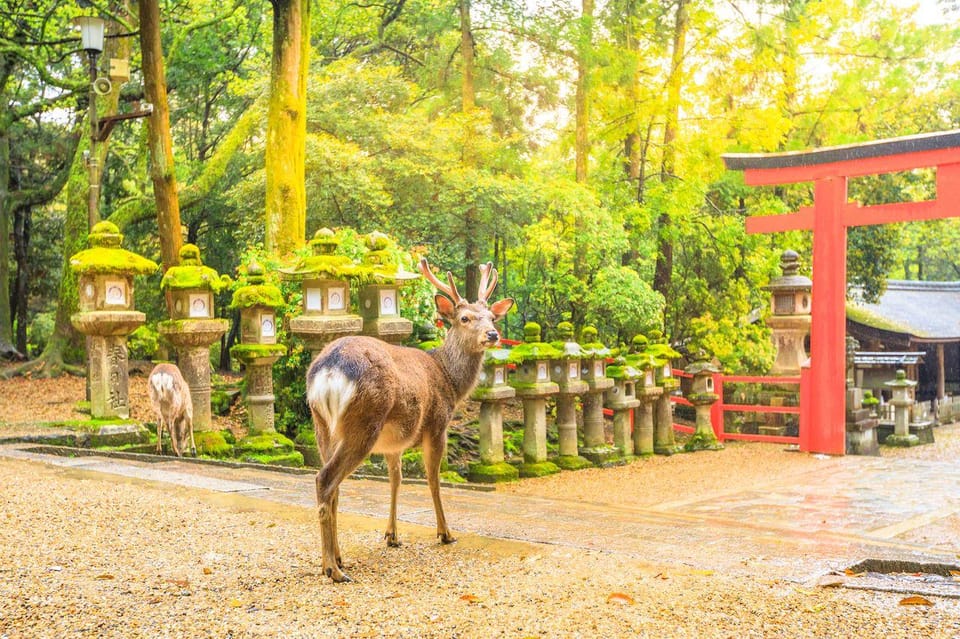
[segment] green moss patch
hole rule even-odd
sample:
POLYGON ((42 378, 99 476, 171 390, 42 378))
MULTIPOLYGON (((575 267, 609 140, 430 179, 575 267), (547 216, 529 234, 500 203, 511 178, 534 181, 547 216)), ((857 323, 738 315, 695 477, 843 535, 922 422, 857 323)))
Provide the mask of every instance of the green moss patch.
POLYGON ((564 456, 559 456, 552 460, 561 470, 580 470, 586 468, 593 467, 593 463, 589 460, 581 456, 563 455, 564 456))
POLYGON ((468 477, 471 482, 482 483, 499 483, 519 480, 519 473, 518 469, 511 465, 504 462, 488 465, 477 462, 469 464, 468 473, 468 477))
POLYGON ((218 431, 196 431, 194 435, 198 455, 204 455, 217 458, 224 458, 231 457, 233 453, 233 446, 228 443, 224 432, 218 431))
POLYGON ((524 463, 519 466, 519 476, 525 478, 540 477, 558 473, 562 470, 557 465, 549 461, 543 461, 545 462, 524 463))

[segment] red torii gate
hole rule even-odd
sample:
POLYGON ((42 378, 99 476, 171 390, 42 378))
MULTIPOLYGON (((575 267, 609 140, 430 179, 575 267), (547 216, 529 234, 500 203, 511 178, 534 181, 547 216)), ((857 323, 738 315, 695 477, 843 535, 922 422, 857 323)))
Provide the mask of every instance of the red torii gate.
POLYGON ((767 154, 725 154, 723 159, 728 169, 743 170, 746 184, 755 186, 814 181, 814 204, 789 215, 750 217, 746 220, 747 233, 768 233, 802 229, 813 231, 811 352, 809 393, 811 401, 801 402, 810 414, 801 414, 801 450, 840 455, 845 453, 845 318, 847 227, 907 221, 918 221, 960 216, 960 130, 803 151, 767 154), (906 171, 918 168, 936 168, 936 195, 934 200, 865 206, 847 200, 848 178, 869 175, 906 171))

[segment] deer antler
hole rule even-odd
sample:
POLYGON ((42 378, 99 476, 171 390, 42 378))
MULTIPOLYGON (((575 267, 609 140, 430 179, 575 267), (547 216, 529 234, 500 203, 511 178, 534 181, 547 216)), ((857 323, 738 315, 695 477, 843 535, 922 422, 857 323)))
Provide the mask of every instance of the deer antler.
POLYGON ((429 281, 441 292, 449 296, 454 303, 458 304, 463 301, 457 290, 452 273, 448 270, 447 274, 448 284, 444 284, 435 276, 430 267, 426 258, 422 257, 419 263, 419 268, 424 277, 429 281))
POLYGON ((478 293, 478 302, 486 303, 489 297, 492 293, 497 285, 498 277, 497 269, 493 268, 492 261, 485 264, 481 264, 479 268, 481 276, 478 293))

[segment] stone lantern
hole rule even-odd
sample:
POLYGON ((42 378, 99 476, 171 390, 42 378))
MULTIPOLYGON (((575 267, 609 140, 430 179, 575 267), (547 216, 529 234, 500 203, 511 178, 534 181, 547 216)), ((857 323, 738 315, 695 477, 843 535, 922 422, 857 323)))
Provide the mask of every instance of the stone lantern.
POLYGON ((590 466, 591 462, 578 454, 578 446, 576 408, 576 397, 585 395, 590 387, 582 378, 581 368, 584 355, 584 349, 574 341, 574 326, 568 322, 560 322, 557 327, 558 340, 550 344, 561 352, 561 356, 551 361, 551 378, 559 387, 556 403, 557 407, 557 426, 559 442, 559 456, 555 463, 564 470, 574 470, 590 466))
POLYGON ((503 439, 503 403, 516 395, 515 389, 507 383, 511 351, 504 349, 487 349, 484 355, 484 363, 477 385, 471 395, 472 400, 480 402, 479 423, 479 449, 480 461, 470 465, 468 474, 471 481, 482 483, 495 483, 516 480, 519 475, 516 468, 505 462, 503 439))
POLYGON ((531 322, 524 325, 524 342, 513 349, 512 356, 517 363, 516 374, 510 378, 510 384, 516 391, 516 395, 522 399, 524 416, 524 436, 523 440, 524 462, 520 469, 520 476, 539 476, 559 472, 560 468, 554 463, 547 461, 546 440, 546 399, 559 391, 559 385, 552 381, 550 376, 551 360, 561 358, 562 352, 548 344, 539 341, 541 328, 538 324, 531 322))
POLYGON ((146 314, 134 310, 134 276, 151 274, 159 268, 155 262, 120 248, 122 238, 117 225, 104 221, 95 225, 88 236, 89 248, 70 257, 70 268, 78 274, 79 312, 71 316, 71 323, 80 332, 88 337, 87 346, 91 416, 95 418, 129 418, 127 336, 146 321, 146 314))
POLYGON ((810 331, 811 319, 811 299, 812 281, 808 278, 798 274, 799 264, 799 255, 790 249, 782 253, 780 265, 783 275, 772 279, 765 289, 771 292, 771 313, 766 322, 771 330, 771 338, 776 349, 776 359, 769 374, 776 376, 799 376, 801 365, 808 357, 803 343, 810 331))
POLYGON ((361 269, 368 283, 361 288, 359 296, 360 313, 363 319, 362 334, 380 338, 385 341, 399 344, 413 333, 413 322, 400 316, 400 286, 421 276, 415 273, 406 272, 396 262, 389 249, 391 242, 387 235, 376 231, 366 236, 365 241, 368 251, 364 256, 361 269))
POLYGON ((328 342, 342 336, 360 333, 363 327, 363 318, 350 312, 350 278, 356 275, 357 267, 349 257, 335 254, 340 241, 332 229, 323 228, 318 230, 310 242, 311 255, 302 259, 291 269, 281 271, 286 278, 302 281, 302 314, 289 320, 290 332, 300 338, 314 358, 328 342))
POLYGON ((656 385, 655 374, 655 368, 659 367, 658 361, 648 350, 648 339, 642 335, 636 335, 633 339, 631 346, 631 352, 626 359, 632 367, 640 371, 641 377, 635 382, 635 394, 640 403, 639 410, 634 410, 633 449, 634 455, 649 456, 654 454, 654 408, 658 398, 662 395, 663 389, 656 385))
POLYGON ((181 248, 179 265, 168 268, 161 282, 161 289, 169 293, 171 301, 171 319, 158 324, 159 333, 176 349, 178 364, 190 388, 193 405, 193 422, 198 452, 219 455, 227 454, 231 450, 220 432, 211 431, 212 420, 211 415, 210 346, 224 334, 229 327, 229 321, 215 317, 214 295, 231 284, 228 275, 221 276, 213 269, 202 264, 198 247, 187 243, 181 248))
POLYGON ((680 385, 679 380, 672 375, 672 360, 681 356, 679 353, 670 347, 665 336, 658 329, 650 332, 648 336, 649 342, 648 351, 655 359, 654 375, 657 386, 663 389, 661 395, 656 399, 654 437, 654 452, 658 454, 671 455, 681 450, 676 443, 673 427, 673 407, 669 397, 680 385))
POLYGON ((883 442, 886 445, 906 447, 914 446, 921 443, 917 435, 910 433, 910 408, 915 402, 913 394, 916 381, 906 379, 906 372, 902 369, 897 369, 895 380, 885 382, 884 385, 891 389, 892 397, 889 403, 894 406, 894 432, 886 437, 883 442))
POLYGON ((626 355, 620 355, 614 364, 607 367, 607 375, 614 381, 613 387, 605 392, 605 406, 613 411, 613 422, 614 430, 613 445, 622 457, 628 459, 632 457, 634 448, 632 441, 632 411, 641 404, 636 395, 636 383, 642 379, 642 372, 630 364, 626 355))
POLYGON ((578 453, 593 463, 600 465, 618 456, 615 448, 606 444, 604 429, 603 402, 603 393, 614 386, 614 380, 607 376, 607 359, 611 354, 610 349, 598 341, 598 334, 596 328, 589 326, 583 328, 581 335, 583 354, 581 361, 581 377, 587 384, 588 390, 582 394, 583 430, 584 447, 578 453))
POLYGON ((692 376, 692 382, 691 391, 687 398, 695 408, 696 416, 695 431, 684 447, 686 451, 712 450, 719 450, 724 447, 718 440, 712 426, 710 413, 712 405, 719 399, 719 395, 715 392, 713 375, 721 371, 718 367, 714 366, 706 352, 698 348, 693 350, 693 361, 684 371, 692 376))

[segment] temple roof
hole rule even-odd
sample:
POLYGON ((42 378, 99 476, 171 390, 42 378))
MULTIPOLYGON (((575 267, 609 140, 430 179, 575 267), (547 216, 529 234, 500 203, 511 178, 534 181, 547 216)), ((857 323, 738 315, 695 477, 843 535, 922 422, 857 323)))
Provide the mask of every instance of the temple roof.
POLYGON ((846 309, 847 319, 862 325, 892 332, 907 334, 920 341, 960 341, 960 282, 939 282, 888 280, 886 290, 876 304, 848 302, 846 309))

